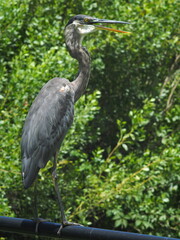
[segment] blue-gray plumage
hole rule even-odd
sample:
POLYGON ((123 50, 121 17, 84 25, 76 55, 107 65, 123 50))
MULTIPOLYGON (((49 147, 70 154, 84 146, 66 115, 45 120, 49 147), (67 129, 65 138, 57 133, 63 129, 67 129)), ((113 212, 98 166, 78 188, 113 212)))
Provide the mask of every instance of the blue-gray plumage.
POLYGON ((38 94, 31 107, 24 123, 21 145, 22 159, 22 171, 24 187, 26 188, 30 187, 37 177, 40 168, 44 168, 48 161, 54 156, 53 175, 54 183, 60 207, 62 220, 62 226, 69 224, 66 220, 60 194, 57 183, 56 166, 56 157, 62 142, 67 132, 73 121, 74 107, 75 103, 85 91, 89 80, 90 72, 90 57, 88 52, 82 45, 82 41, 84 36, 98 29, 126 33, 123 31, 105 27, 100 25, 95 25, 98 23, 128 23, 126 22, 99 19, 84 15, 78 15, 71 18, 65 28, 65 37, 67 49, 68 49, 71 56, 79 62, 79 72, 77 77, 74 81, 70 82, 66 79, 62 78, 54 78, 47 82, 38 94))
POLYGON ((41 90, 31 107, 27 116, 26 121, 24 125, 21 145, 22 149, 23 173, 24 185, 26 189, 32 184, 35 179, 40 168, 44 168, 49 159, 54 156, 59 149, 62 142, 67 132, 73 121, 74 107, 74 89, 72 85, 67 79, 55 78, 47 83, 41 90))

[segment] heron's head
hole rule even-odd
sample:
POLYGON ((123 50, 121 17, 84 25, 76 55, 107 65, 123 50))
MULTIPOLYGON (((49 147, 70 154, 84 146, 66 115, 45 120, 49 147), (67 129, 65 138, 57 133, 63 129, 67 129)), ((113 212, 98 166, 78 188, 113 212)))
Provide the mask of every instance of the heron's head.
POLYGON ((66 30, 68 30, 73 29, 78 35, 82 37, 90 33, 100 29, 100 30, 104 30, 117 32, 122 33, 130 33, 128 32, 111 28, 107 27, 106 27, 102 24, 129 24, 128 22, 112 20, 102 19, 100 19, 85 15, 76 15, 70 19, 66 26, 66 30), (99 25, 100 24, 102 25, 99 25))

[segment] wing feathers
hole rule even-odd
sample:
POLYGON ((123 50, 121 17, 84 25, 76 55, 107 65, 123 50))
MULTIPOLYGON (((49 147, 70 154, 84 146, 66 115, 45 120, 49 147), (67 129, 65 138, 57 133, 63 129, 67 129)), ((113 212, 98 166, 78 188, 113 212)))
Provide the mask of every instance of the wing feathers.
POLYGON ((70 84, 68 80, 64 79, 56 78, 49 81, 42 89, 36 98, 32 105, 28 114, 24 125, 21 146, 22 151, 23 173, 24 185, 26 189, 32 184, 36 177, 38 173, 39 169, 44 167, 49 159, 58 151, 67 131, 72 123, 73 119, 74 105, 74 91, 70 84), (64 91, 59 91, 63 87, 64 91), (70 87, 65 87, 67 85, 70 87))

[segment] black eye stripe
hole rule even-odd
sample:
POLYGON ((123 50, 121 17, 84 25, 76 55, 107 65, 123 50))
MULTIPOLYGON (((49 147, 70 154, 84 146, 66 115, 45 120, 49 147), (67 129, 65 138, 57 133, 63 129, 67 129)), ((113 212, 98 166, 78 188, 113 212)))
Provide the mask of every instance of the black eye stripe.
POLYGON ((73 21, 77 20, 81 21, 89 23, 87 22, 91 22, 91 21, 93 18, 89 16, 85 15, 80 15, 82 14, 78 15, 77 15, 71 18, 68 22, 66 26, 67 26, 73 23, 73 21))

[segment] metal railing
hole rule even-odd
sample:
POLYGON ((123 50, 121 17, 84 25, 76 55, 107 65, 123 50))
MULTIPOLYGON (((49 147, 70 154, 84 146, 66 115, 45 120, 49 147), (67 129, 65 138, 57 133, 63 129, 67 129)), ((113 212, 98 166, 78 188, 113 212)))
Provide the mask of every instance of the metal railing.
MULTIPOLYGON (((150 235, 139 234, 126 232, 109 230, 80 226, 67 226, 63 228, 61 232, 61 236, 60 237, 57 233, 61 225, 56 223, 50 222, 41 222, 38 226, 38 235, 41 236, 47 237, 60 238, 72 240, 178 240, 177 238, 161 237, 150 235)), ((19 218, 15 218, 0 216, 0 231, 3 232, 9 232, 14 233, 36 235, 35 230, 36 226, 36 222, 32 220, 25 219, 19 218)))

